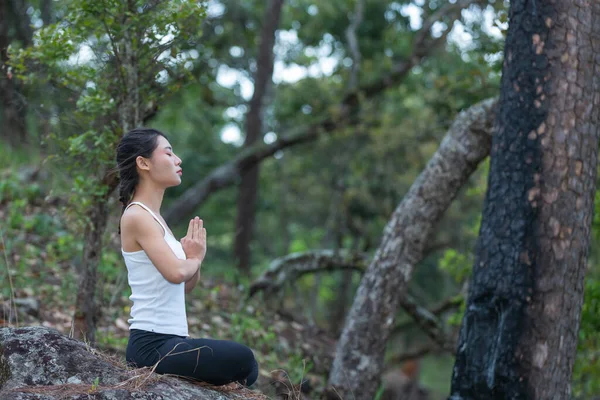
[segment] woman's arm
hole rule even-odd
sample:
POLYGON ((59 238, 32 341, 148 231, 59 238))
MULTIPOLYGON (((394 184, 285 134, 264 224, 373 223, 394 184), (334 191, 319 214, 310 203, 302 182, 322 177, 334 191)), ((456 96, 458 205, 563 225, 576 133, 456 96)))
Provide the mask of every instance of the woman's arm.
MULTIPOLYGON (((187 233, 185 237, 181 239, 182 246, 187 257, 198 258, 202 262, 206 254, 206 230, 203 226, 203 222, 197 215, 195 218, 190 220, 187 233)), ((194 275, 188 280, 186 280, 185 287, 185 293, 190 293, 199 281, 201 264, 200 266, 194 275)))
POLYGON ((199 280, 200 274, 200 267, 196 272, 185 284, 185 292, 186 294, 192 291, 197 284, 199 280))
POLYGON ((133 211, 123 216, 121 229, 123 234, 132 235, 148 256, 152 262, 167 281, 176 284, 189 281, 198 271, 202 261, 198 258, 179 259, 164 239, 164 234, 163 230, 156 222, 150 214, 143 210, 130 210, 133 211))

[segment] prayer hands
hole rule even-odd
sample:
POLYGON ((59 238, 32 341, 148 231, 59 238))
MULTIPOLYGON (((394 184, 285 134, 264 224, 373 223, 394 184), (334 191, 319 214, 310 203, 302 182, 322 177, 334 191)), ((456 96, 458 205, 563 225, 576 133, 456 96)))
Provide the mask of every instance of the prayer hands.
POLYGON ((203 226, 203 221, 196 216, 194 219, 190 220, 187 235, 180 240, 184 251, 188 259, 195 258, 201 261, 204 259, 206 252, 206 230, 203 226))

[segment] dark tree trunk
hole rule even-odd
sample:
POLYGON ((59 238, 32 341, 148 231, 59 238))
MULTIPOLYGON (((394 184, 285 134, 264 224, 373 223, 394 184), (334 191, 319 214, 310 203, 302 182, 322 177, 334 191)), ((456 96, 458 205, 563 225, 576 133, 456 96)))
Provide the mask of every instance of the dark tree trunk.
POLYGON ((280 191, 279 206, 280 208, 279 217, 281 240, 281 244, 279 251, 281 255, 288 254, 291 241, 289 225, 288 194, 290 189, 289 180, 285 173, 285 160, 279 159, 281 160, 277 160, 278 167, 276 172, 280 183, 280 191))
POLYGON ((452 381, 451 400, 502 399, 562 400, 570 398, 570 381, 576 351, 596 179, 600 98, 600 23, 600 3, 589 0, 534 1, 512 0, 510 11, 510 24, 506 42, 500 104, 491 154, 491 166, 467 307, 462 324, 452 381))
POLYGON ((41 0, 40 5, 41 12, 41 16, 44 26, 47 26, 53 23, 54 23, 54 16, 52 12, 52 0, 41 0))
MULTIPOLYGON (((250 147, 262 138, 262 122, 263 102, 267 89, 272 78, 274 60, 273 51, 275 40, 275 33, 279 24, 283 0, 271 0, 267 8, 262 29, 260 45, 257 58, 257 68, 254 80, 254 92, 249 104, 249 110, 245 120, 246 135, 244 147, 250 147)), ((253 232, 258 186, 259 167, 257 163, 248 167, 248 169, 242 172, 238 196, 237 213, 234 248, 234 254, 239 268, 244 274, 249 274, 250 264, 250 244, 253 232)))
POLYGON ((382 241, 361 282, 346 321, 343 332, 338 342, 329 381, 327 396, 333 399, 345 399, 372 400, 377 390, 382 370, 387 340, 394 325, 394 320, 401 298, 415 266, 422 258, 426 243, 437 223, 458 192, 478 165, 489 153, 491 142, 491 130, 494 102, 487 101, 472 107, 459 115, 434 155, 394 212, 383 233, 382 241))
POLYGON ((8 47, 11 43, 12 39, 9 35, 9 26, 11 19, 16 26, 15 30, 18 34, 18 38, 23 46, 29 45, 31 38, 31 30, 16 29, 25 23, 28 27, 29 19, 26 14, 15 17, 15 10, 13 10, 15 4, 11 4, 9 0, 0 0, 0 98, 2 113, 2 129, 0 129, 0 136, 9 144, 14 147, 19 147, 27 142, 26 118, 26 106, 23 96, 19 94, 17 80, 9 73, 8 64, 8 47), (26 18, 26 21, 20 21, 20 18, 26 18))
POLYGON ((26 10, 29 8, 29 4, 24 0, 6 0, 11 11, 14 23, 15 35, 15 39, 21 42, 24 47, 28 46, 32 43, 33 33, 33 29, 31 25, 31 21, 26 10))
POLYGON ((103 235, 106 228, 108 215, 107 204, 107 199, 102 198, 90 207, 91 212, 89 224, 85 231, 84 238, 84 249, 83 260, 80 272, 80 283, 78 289, 75 315, 73 336, 78 339, 84 339, 90 343, 95 343, 96 320, 98 311, 96 304, 97 274, 98 265, 101 258, 103 246, 103 235))

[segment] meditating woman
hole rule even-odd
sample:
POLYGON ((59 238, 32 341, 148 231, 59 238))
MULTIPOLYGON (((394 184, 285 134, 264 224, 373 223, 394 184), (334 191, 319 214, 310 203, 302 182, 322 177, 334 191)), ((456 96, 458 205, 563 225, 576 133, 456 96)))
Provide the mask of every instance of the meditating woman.
POLYGON ((196 338, 189 338, 184 295, 195 287, 200 277, 201 268, 206 252, 206 231, 201 220, 197 216, 189 222, 186 236, 178 242, 159 213, 166 188, 180 185, 182 177, 181 159, 176 156, 166 136, 155 129, 139 128, 128 132, 119 143, 116 156, 120 179, 120 201, 124 204, 120 225, 122 252, 127 269, 132 303, 130 323, 130 333, 126 354, 127 363, 139 367, 157 366, 155 372, 162 374, 174 374, 193 378, 216 385, 238 382, 250 386, 257 380, 258 366, 253 353, 248 347, 232 341, 196 338))

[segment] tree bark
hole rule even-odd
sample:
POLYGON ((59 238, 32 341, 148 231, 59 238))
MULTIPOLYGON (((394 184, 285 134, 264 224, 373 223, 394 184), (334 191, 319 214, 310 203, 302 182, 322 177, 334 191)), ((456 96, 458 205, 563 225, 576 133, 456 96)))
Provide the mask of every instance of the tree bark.
POLYGON ((91 344, 95 343, 95 337, 97 313, 96 297, 97 275, 97 268, 102 254, 103 242, 103 236, 107 223, 108 211, 106 205, 106 199, 99 199, 91 208, 90 222, 84 234, 84 250, 82 264, 82 270, 80 270, 80 283, 78 288, 74 322, 74 328, 73 337, 79 339, 84 339, 91 344))
POLYGON ((361 282, 336 349, 336 354, 329 380, 328 398, 337 399, 342 398, 373 399, 377 390, 382 369, 386 343, 394 324, 394 319, 401 297, 412 274, 415 265, 421 260, 426 241, 432 233, 436 223, 477 166, 489 153, 495 100, 487 100, 461 113, 455 121, 438 149, 393 214, 384 231, 382 241, 361 282))
MULTIPOLYGON (((274 56, 273 51, 275 40, 275 35, 280 19, 283 0, 270 0, 264 19, 257 61, 257 68, 254 80, 254 92, 249 104, 249 110, 246 116, 246 135, 244 147, 250 147, 262 138, 263 123, 262 118, 264 98, 272 78, 274 63, 274 56)), ((255 164, 242 171, 238 196, 236 225, 234 243, 234 254, 240 271, 249 276, 251 257, 250 244, 253 235, 258 187, 259 164, 255 164)))
POLYGON ((589 0, 565 0, 550 2, 514 0, 511 4, 496 134, 493 141, 489 178, 466 312, 463 320, 453 373, 450 399, 520 399, 553 400, 570 399, 570 381, 576 350, 595 189, 600 103, 600 26, 600 3, 589 0))
POLYGON ((231 161, 214 169, 209 175, 187 190, 167 209, 163 216, 170 223, 177 224, 184 220, 188 214, 198 207, 213 193, 221 189, 229 187, 238 182, 243 171, 250 168, 278 151, 289 147, 316 140, 322 134, 332 133, 346 122, 352 115, 349 111, 356 103, 359 96, 363 99, 373 98, 383 91, 400 83, 410 72, 414 66, 418 65, 437 48, 437 46, 444 42, 450 30, 449 28, 439 37, 431 40, 426 37, 433 24, 442 18, 450 15, 453 20, 449 22, 450 27, 459 16, 462 9, 475 2, 475 0, 463 0, 452 4, 448 4, 424 22, 413 43, 413 52, 408 58, 393 65, 389 72, 374 81, 361 86, 356 90, 352 91, 345 96, 337 107, 331 107, 332 111, 329 115, 314 123, 292 129, 288 132, 278 135, 277 141, 268 145, 258 144, 243 150, 241 154, 231 161))

